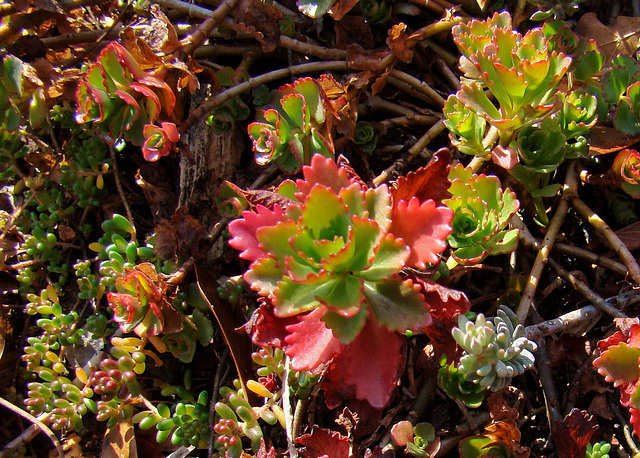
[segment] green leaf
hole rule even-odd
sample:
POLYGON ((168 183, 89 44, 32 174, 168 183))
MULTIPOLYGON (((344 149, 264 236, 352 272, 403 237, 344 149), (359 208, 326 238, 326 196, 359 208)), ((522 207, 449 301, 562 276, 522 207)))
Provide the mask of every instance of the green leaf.
POLYGON ((576 66, 573 72, 575 78, 580 81, 584 81, 599 72, 603 65, 604 61, 603 55, 598 51, 590 51, 583 54, 578 58, 576 66))
POLYGON ((348 274, 331 281, 333 285, 332 289, 326 294, 318 294, 315 298, 330 309, 345 317, 351 317, 359 311, 365 299, 363 292, 363 287, 364 281, 357 277, 348 274))
POLYGON ((380 282, 365 281, 364 288, 364 293, 379 324, 393 331, 403 332, 409 329, 416 331, 427 325, 432 321, 423 297, 409 280, 403 282, 398 276, 388 280, 380 282))
POLYGON ((616 129, 627 135, 634 135, 640 133, 640 123, 638 118, 632 111, 629 101, 625 98, 623 98, 618 105, 613 123, 616 129))
POLYGON ((14 93, 21 97, 22 93, 22 85, 23 63, 20 59, 12 55, 8 55, 4 58, 3 67, 2 83, 10 93, 14 93))
POLYGON ((286 277, 278 283, 278 287, 274 293, 274 304, 276 316, 281 317, 292 316, 315 308, 321 305, 316 297, 328 295, 341 279, 331 279, 329 272, 322 272, 317 275, 310 278, 304 283, 296 283, 286 277))
POLYGON ((358 335, 363 328, 368 315, 368 307, 364 303, 359 312, 356 315, 346 318, 336 312, 328 311, 323 315, 321 319, 332 331, 335 337, 339 339, 342 344, 346 345, 352 342, 358 335))
POLYGON ((375 282, 387 279, 398 272, 403 268, 410 253, 410 249, 401 239, 397 239, 388 236, 381 241, 375 254, 374 260, 369 268, 356 274, 360 277, 366 280, 375 282))
POLYGON ((201 345, 206 346, 210 344, 213 341, 214 331, 212 324, 199 309, 195 308, 192 313, 191 318, 194 324, 197 331, 198 342, 199 341, 201 345))
POLYGON ((301 224, 311 230, 314 238, 319 237, 322 229, 328 227, 332 221, 337 219, 338 217, 346 215, 346 209, 340 198, 330 189, 322 185, 317 185, 312 188, 306 201, 304 206, 301 224))
POLYGON ((622 66, 614 66, 602 77, 603 93, 604 99, 609 103, 617 103, 625 92, 630 82, 630 74, 628 69, 622 66))
POLYGON ((295 91, 303 96, 306 103, 306 110, 317 123, 323 123, 325 120, 325 112, 321 90, 319 84, 313 78, 302 78, 293 83, 295 91))

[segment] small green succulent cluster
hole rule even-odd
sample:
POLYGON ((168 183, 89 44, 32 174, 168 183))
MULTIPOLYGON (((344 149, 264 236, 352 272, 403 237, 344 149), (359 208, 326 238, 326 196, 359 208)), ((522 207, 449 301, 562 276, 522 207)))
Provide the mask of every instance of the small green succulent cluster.
MULTIPOLYGON (((235 123, 247 119, 251 112, 248 106, 244 103, 240 97, 236 96, 215 107, 213 111, 205 118, 206 122, 213 127, 214 132, 220 134, 230 130, 235 123)), ((236 71, 229 67, 224 67, 216 72, 216 78, 221 87, 225 88, 233 86, 240 83, 245 79, 245 75, 238 75, 236 71)))
POLYGON ((29 151, 29 147, 25 143, 24 139, 19 135, 4 130, 0 130, 0 151, 3 151, 0 155, 0 180, 4 181, 8 179, 22 174, 18 161, 24 158, 29 151))
POLYGON ((611 444, 607 442, 602 441, 594 444, 588 443, 585 458, 610 458, 608 453, 611 449, 611 444))
POLYGON ((282 86, 278 92, 280 98, 274 103, 272 108, 258 111, 257 120, 248 126, 248 133, 252 140, 256 161, 260 165, 265 165, 274 161, 285 173, 298 173, 304 164, 309 164, 312 156, 317 153, 327 157, 334 157, 334 150, 327 110, 328 101, 319 83, 313 78, 301 78, 293 83, 282 86))
POLYGON ((601 87, 593 86, 593 90, 604 103, 601 110, 605 113, 611 109, 615 109, 613 124, 615 128, 627 135, 635 135, 640 133, 640 65, 633 57, 623 56, 618 56, 612 60, 610 67, 605 72, 601 80, 601 87))
POLYGON ((452 255, 459 264, 469 264, 481 262, 486 256, 508 253, 514 250, 517 244, 518 229, 507 230, 509 221, 519 208, 519 202, 514 194, 510 189, 502 190, 499 179, 494 176, 479 175, 472 173, 471 169, 464 168, 460 163, 450 169, 449 176, 451 183, 449 190, 452 197, 443 201, 455 213, 452 222, 452 232, 447 239, 450 246, 453 250, 452 255))
POLYGON ((401 447, 405 447, 406 452, 415 457, 428 457, 437 452, 439 448, 439 441, 435 433, 435 429, 432 424, 425 422, 418 423, 414 426, 411 422, 405 420, 397 423, 391 428, 391 437, 394 444, 401 447))
POLYGON ((533 353, 537 348, 536 344, 526 337, 524 328, 518 321, 514 313, 509 308, 501 307, 492 320, 487 320, 483 314, 478 314, 473 322, 464 315, 459 315, 458 326, 452 330, 452 335, 464 353, 456 367, 459 372, 466 375, 467 380, 471 381, 485 388, 495 392, 508 385, 513 377, 523 374, 525 370, 531 368, 535 361, 533 353))
POLYGON ((242 437, 248 438, 254 451, 258 450, 263 433, 258 421, 260 417, 253 409, 247 400, 238 379, 233 382, 235 389, 223 386, 220 390, 221 400, 214 405, 214 409, 218 417, 214 430, 216 434, 215 445, 218 451, 228 458, 236 458, 243 455, 242 437))
POLYGON ((217 292, 220 298, 228 301, 233 304, 237 303, 240 296, 243 292, 243 282, 242 276, 238 276, 230 277, 222 285, 217 288, 217 292))
POLYGON ((448 396, 461 402, 466 406, 472 408, 479 408, 483 401, 486 393, 486 388, 467 379, 467 374, 460 371, 456 366, 454 362, 447 364, 446 356, 443 356, 437 378, 439 386, 448 396))
POLYGON ((134 421, 139 421, 139 425, 142 430, 146 430, 155 426, 157 431, 155 440, 160 444, 170 437, 171 443, 175 445, 190 446, 201 448, 206 447, 209 433, 209 425, 208 392, 202 391, 198 396, 197 401, 180 400, 173 408, 169 408, 166 404, 162 403, 157 406, 157 413, 144 411, 134 416, 134 421))
POLYGON ((366 121, 359 121, 356 125, 354 135, 354 144, 361 150, 366 153, 371 154, 376 149, 378 137, 372 124, 366 121))

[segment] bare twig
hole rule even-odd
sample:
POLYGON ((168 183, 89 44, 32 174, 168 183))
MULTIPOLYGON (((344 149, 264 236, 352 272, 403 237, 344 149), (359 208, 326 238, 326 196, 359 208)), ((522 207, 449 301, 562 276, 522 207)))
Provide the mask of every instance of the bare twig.
MULTIPOLYGON (((626 317, 626 315, 616 308, 607 303, 604 299, 590 289, 587 285, 565 269, 547 255, 546 259, 549 264, 563 280, 570 284, 581 294, 600 310, 614 317, 626 317)), ((514 215, 511 221, 512 225, 520 230, 519 234, 519 238, 525 245, 539 249, 538 257, 542 250, 541 245, 530 233, 518 215, 514 215)))
POLYGON ((231 11, 233 7, 237 4, 238 0, 225 0, 222 4, 217 7, 198 27, 188 38, 188 44, 181 49, 181 55, 191 55, 209 35, 224 19, 231 11))
POLYGON ((592 210, 579 198, 576 195, 572 200, 572 205, 597 231, 603 235, 622 260, 629 270, 629 276, 634 280, 636 284, 640 285, 640 266, 625 244, 619 238, 611 228, 592 210))
POLYGON ((112 160, 114 172, 115 184, 122 201, 125 211, 133 229, 133 233, 131 235, 132 240, 136 240, 136 232, 134 218, 120 180, 115 149, 112 145, 109 145, 110 155, 112 160))
POLYGON ((206 101, 191 112, 186 120, 180 125, 179 130, 182 133, 189 129, 196 121, 216 107, 234 97, 258 86, 272 81, 305 73, 333 70, 347 71, 347 63, 342 61, 330 61, 328 62, 315 62, 302 64, 266 73, 249 79, 218 94, 212 98, 206 101))
POLYGON ((547 233, 535 261, 524 290, 516 313, 520 321, 524 323, 533 304, 533 300, 543 269, 547 262, 550 252, 561 227, 569 207, 569 198, 573 196, 577 195, 577 180, 576 163, 574 162, 569 165, 567 173, 563 195, 557 208, 554 216, 548 227, 547 233))
POLYGON ((409 150, 406 158, 402 158, 394 163, 373 180, 374 185, 378 186, 388 180, 393 172, 402 168, 405 164, 410 162, 440 133, 445 130, 446 127, 443 120, 441 119, 428 130, 409 150))
POLYGON ((413 76, 399 70, 393 69, 389 76, 393 77, 408 84, 428 97, 440 108, 444 107, 445 100, 433 89, 425 82, 413 76))
MULTIPOLYGON (((21 416, 40 428, 41 431, 47 435, 55 447, 59 457, 64 457, 64 452, 62 446, 58 439, 48 426, 34 416, 22 409, 18 407, 1 397, 0 398, 0 405, 8 409, 21 416)), ((10 443, 1 454, 0 452, 0 458, 7 456, 6 452, 13 449, 9 447, 10 443)))

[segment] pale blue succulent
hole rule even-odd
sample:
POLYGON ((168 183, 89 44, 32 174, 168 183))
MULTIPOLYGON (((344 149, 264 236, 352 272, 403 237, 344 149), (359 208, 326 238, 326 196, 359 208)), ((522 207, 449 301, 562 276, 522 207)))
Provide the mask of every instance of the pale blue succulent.
POLYGON ((535 359, 533 353, 537 350, 537 345, 526 337, 525 329, 511 310, 505 307, 500 307, 497 317, 489 320, 482 314, 478 314, 474 322, 464 315, 459 315, 458 326, 452 330, 452 335, 460 347, 465 351, 460 359, 457 370, 466 375, 466 379, 494 392, 509 384, 512 378, 523 373, 534 365, 535 359))

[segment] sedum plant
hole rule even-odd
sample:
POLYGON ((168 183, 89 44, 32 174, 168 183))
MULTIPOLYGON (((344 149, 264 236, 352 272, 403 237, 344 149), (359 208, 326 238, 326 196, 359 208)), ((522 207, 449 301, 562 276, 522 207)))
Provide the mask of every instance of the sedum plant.
POLYGON ((123 333, 134 332, 140 337, 155 336, 165 331, 169 328, 176 332, 182 328, 182 318, 171 306, 165 296, 166 286, 157 274, 153 265, 148 263, 144 263, 132 268, 125 268, 126 275, 117 279, 115 284, 116 292, 107 293, 107 300, 114 313, 114 319, 119 325, 123 333))
POLYGON ((501 144, 506 145, 516 131, 543 119, 560 108, 562 102, 557 95, 557 87, 571 64, 571 58, 562 53, 549 50, 547 39, 540 28, 531 29, 523 36, 512 28, 511 17, 507 12, 501 12, 484 21, 474 20, 454 26, 452 30, 454 40, 461 53, 460 67, 464 74, 463 87, 453 97, 499 130, 501 144), (484 93, 486 88, 495 98, 497 105, 484 93))
POLYGON ((508 253, 514 250, 517 244, 518 230, 514 229, 510 230, 506 229, 510 219, 517 211, 520 206, 515 194, 509 189, 502 191, 499 179, 495 176, 475 175, 470 168, 464 168, 460 163, 450 169, 449 176, 451 183, 449 191, 453 196, 443 202, 454 212, 452 223, 452 232, 448 238, 448 242, 453 250, 452 256, 459 264, 469 264, 481 262, 486 256, 508 253))
POLYGON ((273 103, 272 108, 258 111, 256 122, 251 123, 248 127, 248 132, 252 140, 256 161, 260 166, 274 162, 286 173, 298 173, 303 164, 309 164, 312 156, 317 153, 327 157, 334 157, 334 149, 331 134, 331 125, 327 111, 329 104, 320 84, 313 78, 302 78, 283 86, 278 91, 279 99, 273 103))
MULTIPOLYGON (((150 150, 163 151, 162 147, 158 149, 161 142, 157 137, 158 133, 156 128, 146 127, 154 124, 162 116, 171 116, 176 103, 175 94, 163 79, 162 71, 145 71, 130 52, 117 42, 111 42, 100 54, 96 62, 90 66, 84 79, 80 80, 77 92, 77 104, 76 121, 81 124, 92 122, 98 133, 108 143, 113 144, 122 137, 136 145, 145 145, 147 161, 159 158, 150 150)), ((164 143, 171 141, 168 130, 164 125, 161 129, 167 134, 164 143)))
POLYGON ((483 314, 478 314, 474 322, 464 315, 459 315, 458 326, 452 330, 452 335, 464 353, 459 362, 457 370, 466 375, 467 379, 485 388, 495 392, 508 385, 514 376, 520 375, 533 366, 535 359, 533 353, 537 348, 536 344, 525 336, 525 330, 511 310, 505 307, 499 307, 498 316, 488 321, 483 314))
POLYGON ((451 230, 452 210, 429 199, 394 199, 386 184, 373 189, 366 186, 345 162, 339 166, 331 159, 316 154, 303 169, 304 179, 282 184, 281 190, 292 188, 271 208, 258 205, 255 211, 243 213, 243 217, 230 223, 231 246, 241 251, 240 257, 252 262, 244 277, 248 284, 272 305, 273 320, 288 319, 285 353, 289 356, 293 370, 312 370, 349 350, 353 352, 350 363, 362 364, 362 353, 370 339, 387 340, 388 346, 379 361, 391 365, 380 371, 386 375, 375 383, 360 378, 357 369, 346 369, 357 388, 357 396, 377 407, 383 407, 388 400, 397 368, 400 341, 395 333, 420 329, 431 322, 428 306, 418 284, 399 275, 404 266, 423 268, 438 261, 438 255, 446 246, 445 239, 451 230))

